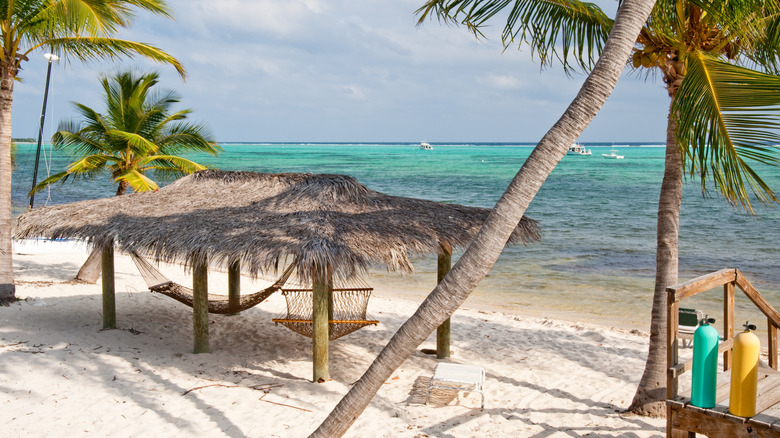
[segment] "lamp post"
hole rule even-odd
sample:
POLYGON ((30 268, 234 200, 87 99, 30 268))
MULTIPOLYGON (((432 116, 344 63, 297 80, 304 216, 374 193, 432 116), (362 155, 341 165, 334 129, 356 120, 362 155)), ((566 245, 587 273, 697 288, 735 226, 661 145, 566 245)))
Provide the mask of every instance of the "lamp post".
MULTIPOLYGON (((52 62, 59 60, 59 57, 53 54, 48 53, 43 55, 48 61, 47 73, 46 78, 43 103, 41 114, 36 155, 32 184, 32 189, 34 189, 37 183, 37 177, 40 155, 42 143, 42 139, 47 101, 52 62)), ((34 194, 30 194, 30 209, 33 209, 34 199, 34 194)))

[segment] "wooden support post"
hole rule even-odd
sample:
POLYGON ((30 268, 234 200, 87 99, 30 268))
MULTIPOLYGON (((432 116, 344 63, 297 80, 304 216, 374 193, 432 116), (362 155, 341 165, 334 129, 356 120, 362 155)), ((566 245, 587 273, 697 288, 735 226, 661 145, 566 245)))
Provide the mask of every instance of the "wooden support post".
MULTIPOLYGON (((679 306, 679 302, 675 301, 675 295, 673 291, 667 289, 667 369, 666 395, 667 399, 676 399, 678 392, 678 379, 676 374, 672 374, 670 369, 678 364, 679 360, 678 344, 679 306)), ((667 403, 667 427, 666 434, 667 438, 671 438, 677 436, 679 431, 675 430, 672 426, 675 413, 667 403)))
POLYGON ((313 346, 313 381, 322 383, 330 379, 329 372, 328 349, 329 336, 330 292, 331 287, 324 273, 319 270, 315 270, 312 288, 312 314, 313 334, 312 338, 313 346))
MULTIPOLYGON (((451 318, 447 318, 437 329, 437 359, 442 359, 450 357, 451 325, 451 318)), ((452 248, 450 244, 443 242, 440 243, 443 254, 438 255, 437 272, 437 284, 441 282, 450 270, 451 266, 452 248)))
POLYGON ((240 299, 240 260, 236 260, 228 266, 228 315, 237 315, 241 312, 239 311, 240 299))
POLYGON ((206 260, 196 261, 193 267, 193 307, 194 339, 194 353, 209 353, 209 347, 208 295, 208 264, 206 260))
POLYGON ((774 325, 772 318, 767 318, 768 344, 768 349, 769 365, 773 370, 778 370, 778 327, 774 325))
MULTIPOLYGON (((734 318, 735 320, 735 286, 734 282, 729 282, 724 284, 724 319, 723 323, 724 327, 723 332, 723 336, 725 340, 732 339, 735 335, 734 318)), ((723 367, 724 371, 728 371, 732 365, 732 349, 729 349, 723 352, 723 367)))
POLYGON ((110 242, 102 248, 101 262, 102 280, 103 329, 111 329, 116 328, 115 284, 114 261, 114 253, 113 242, 110 242))
POLYGON ((677 376, 671 373, 670 368, 679 364, 678 338, 679 320, 679 302, 675 300, 674 292, 667 289, 667 383, 667 399, 675 399, 678 394, 678 381, 677 376))

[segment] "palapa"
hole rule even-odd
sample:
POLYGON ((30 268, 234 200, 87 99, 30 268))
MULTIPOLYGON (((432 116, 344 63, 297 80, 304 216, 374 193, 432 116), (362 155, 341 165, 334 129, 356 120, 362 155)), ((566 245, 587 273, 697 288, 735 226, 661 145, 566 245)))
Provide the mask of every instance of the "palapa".
MULTIPOLYGON (((488 209, 387 195, 370 189, 346 175, 284 173, 276 174, 206 170, 184 177, 159 190, 35 209, 20 216, 15 223, 15 238, 59 238, 82 239, 97 247, 112 242, 121 251, 142 253, 159 261, 182 262, 189 268, 205 261, 212 265, 225 266, 240 260, 243 272, 251 275, 278 270, 281 264, 294 263, 297 277, 302 281, 311 282, 313 273, 324 274, 325 267, 330 267, 335 278, 346 280, 362 274, 371 266, 384 265, 390 271, 413 272, 412 257, 442 252, 440 241, 455 247, 467 245, 476 234, 489 213, 488 209)), ((524 217, 511 236, 511 243, 525 243, 539 239, 539 228, 534 220, 524 217)))

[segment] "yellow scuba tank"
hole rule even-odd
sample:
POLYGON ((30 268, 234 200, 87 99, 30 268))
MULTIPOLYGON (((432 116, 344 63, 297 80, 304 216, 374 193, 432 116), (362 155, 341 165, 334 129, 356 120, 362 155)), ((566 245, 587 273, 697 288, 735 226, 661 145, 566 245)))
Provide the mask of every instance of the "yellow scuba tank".
POLYGON ((757 382, 758 372, 758 364, 760 349, 760 342, 757 336, 751 332, 757 327, 746 322, 745 331, 739 334, 734 338, 733 361, 730 389, 729 412, 734 415, 745 417, 753 417, 756 413, 757 382))

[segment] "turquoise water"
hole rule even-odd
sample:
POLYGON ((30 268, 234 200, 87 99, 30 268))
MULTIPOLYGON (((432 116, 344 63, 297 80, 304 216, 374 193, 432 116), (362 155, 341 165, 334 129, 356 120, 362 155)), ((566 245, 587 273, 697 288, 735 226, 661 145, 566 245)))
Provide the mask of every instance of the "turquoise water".
MULTIPOLYGON (((655 267, 656 210, 663 170, 664 148, 659 144, 616 145, 624 160, 606 160, 600 154, 609 152, 611 144, 587 144, 594 152, 592 157, 566 156, 554 171, 526 212, 528 216, 540 221, 544 239, 535 245, 508 248, 470 300, 516 312, 602 321, 606 318, 619 324, 647 328, 655 267)), ((492 208, 533 147, 527 144, 433 144, 434 151, 424 151, 411 144, 223 144, 225 151, 219 157, 195 156, 190 158, 224 170, 247 170, 265 172, 306 172, 350 174, 372 189, 389 194, 492 208)), ((686 185, 680 227, 680 281, 727 267, 738 267, 777 308, 780 304, 780 258, 775 237, 780 226, 780 208, 758 207, 756 217, 738 211, 714 194, 704 199, 697 181, 686 185)), ((115 188, 108 180, 66 182, 36 196, 36 206, 114 195, 115 188)), ((401 293, 430 291, 435 281, 435 259, 431 257, 416 262, 416 275, 403 277, 378 270, 372 273, 372 282, 391 286, 401 293)), ((35 145, 21 145, 18 150, 13 199, 18 212, 26 209, 26 192, 30 186, 35 145)), ((780 192, 780 170, 766 168, 763 177, 780 192)), ((68 158, 56 155, 50 158, 51 174, 64 169, 68 158)), ((718 314, 719 304, 716 298, 693 303, 718 314)), ((47 175, 46 165, 40 165, 39 182, 47 175)), ((743 309, 751 307, 738 301, 743 309)), ((748 312, 747 317, 759 321, 748 312)))

